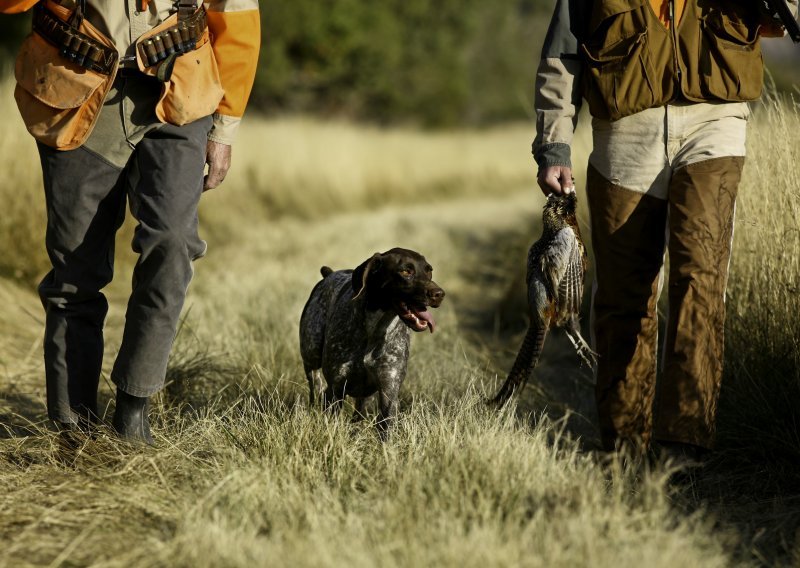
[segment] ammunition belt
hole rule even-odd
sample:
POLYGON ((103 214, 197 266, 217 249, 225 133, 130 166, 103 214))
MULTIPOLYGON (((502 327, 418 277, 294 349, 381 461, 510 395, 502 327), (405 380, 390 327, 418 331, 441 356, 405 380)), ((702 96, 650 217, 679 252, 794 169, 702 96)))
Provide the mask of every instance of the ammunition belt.
POLYGON ((179 20, 177 24, 143 40, 137 43, 137 49, 142 62, 146 67, 151 67, 165 60, 172 55, 179 55, 193 51, 204 32, 207 26, 207 21, 205 9, 200 7, 192 15, 182 20, 179 20))
POLYGON ((33 20, 33 30, 50 43, 60 49, 60 54, 77 65, 95 71, 104 75, 111 75, 117 66, 118 54, 116 50, 108 47, 81 32, 49 11, 40 2, 34 11, 33 20))

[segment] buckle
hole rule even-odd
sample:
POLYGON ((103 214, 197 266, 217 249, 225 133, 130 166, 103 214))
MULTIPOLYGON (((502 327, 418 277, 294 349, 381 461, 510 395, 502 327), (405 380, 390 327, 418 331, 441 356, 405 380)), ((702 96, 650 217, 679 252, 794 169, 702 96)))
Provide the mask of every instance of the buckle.
POLYGON ((182 20, 187 19, 197 10, 197 2, 194 0, 176 0, 174 5, 176 10, 178 14, 178 21, 182 20))

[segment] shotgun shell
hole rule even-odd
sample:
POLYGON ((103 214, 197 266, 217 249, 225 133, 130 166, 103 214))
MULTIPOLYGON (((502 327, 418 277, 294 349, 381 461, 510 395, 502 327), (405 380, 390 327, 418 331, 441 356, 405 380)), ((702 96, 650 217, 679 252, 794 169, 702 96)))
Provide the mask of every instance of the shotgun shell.
POLYGON ((148 67, 154 65, 158 60, 155 46, 152 40, 148 39, 143 44, 142 48, 146 57, 148 67))

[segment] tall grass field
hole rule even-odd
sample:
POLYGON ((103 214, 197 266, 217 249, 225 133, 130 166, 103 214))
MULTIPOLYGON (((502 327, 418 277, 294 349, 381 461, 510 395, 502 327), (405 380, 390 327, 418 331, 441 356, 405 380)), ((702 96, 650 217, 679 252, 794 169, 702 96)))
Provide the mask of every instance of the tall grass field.
MULTIPOLYGON (((234 151, 234 167, 223 186, 203 196, 200 225, 210 253, 198 262, 164 389, 153 401, 154 448, 122 444, 108 430, 69 451, 46 424, 42 353, 43 313, 34 289, 49 265, 42 245, 45 215, 36 147, 16 117, 9 85, 0 88, 0 201, 0 566, 462 566, 716 567, 800 564, 800 210, 800 108, 792 101, 767 98, 753 107, 747 166, 740 190, 728 302, 726 370, 719 415, 719 448, 697 475, 677 477, 671 463, 646 464, 599 454, 593 413, 591 375, 557 333, 550 339, 531 383, 515 404, 498 413, 483 403, 505 377, 525 327, 522 278, 527 247, 539 234, 542 203, 529 150, 534 125, 433 133, 290 118, 266 121, 248 116, 234 151), (374 253, 396 246, 416 249, 427 257, 447 297, 437 313, 437 333, 415 336, 396 429, 385 445, 369 423, 351 424, 347 410, 338 418, 309 407, 297 340, 299 315, 322 265, 351 269, 374 253)), ((132 220, 118 232, 116 278, 108 289, 107 350, 99 401, 109 423, 114 392, 107 375, 119 345, 134 256, 130 249, 132 220)), ((585 163, 589 145, 584 124, 575 163, 585 163)))

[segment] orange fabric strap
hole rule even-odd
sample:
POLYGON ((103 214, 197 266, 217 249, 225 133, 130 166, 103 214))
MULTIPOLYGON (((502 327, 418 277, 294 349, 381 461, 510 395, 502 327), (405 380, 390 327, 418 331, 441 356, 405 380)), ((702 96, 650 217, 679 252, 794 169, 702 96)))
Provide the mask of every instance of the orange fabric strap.
POLYGON ((33 7, 39 0, 10 0, 2 3, 0 6, 0 13, 14 14, 23 12, 33 7))
MULTIPOLYGON (((650 0, 653 10, 660 20, 666 27, 670 26, 670 0, 650 0)), ((684 12, 686 1, 684 0, 674 0, 676 17, 679 23, 684 12)))

